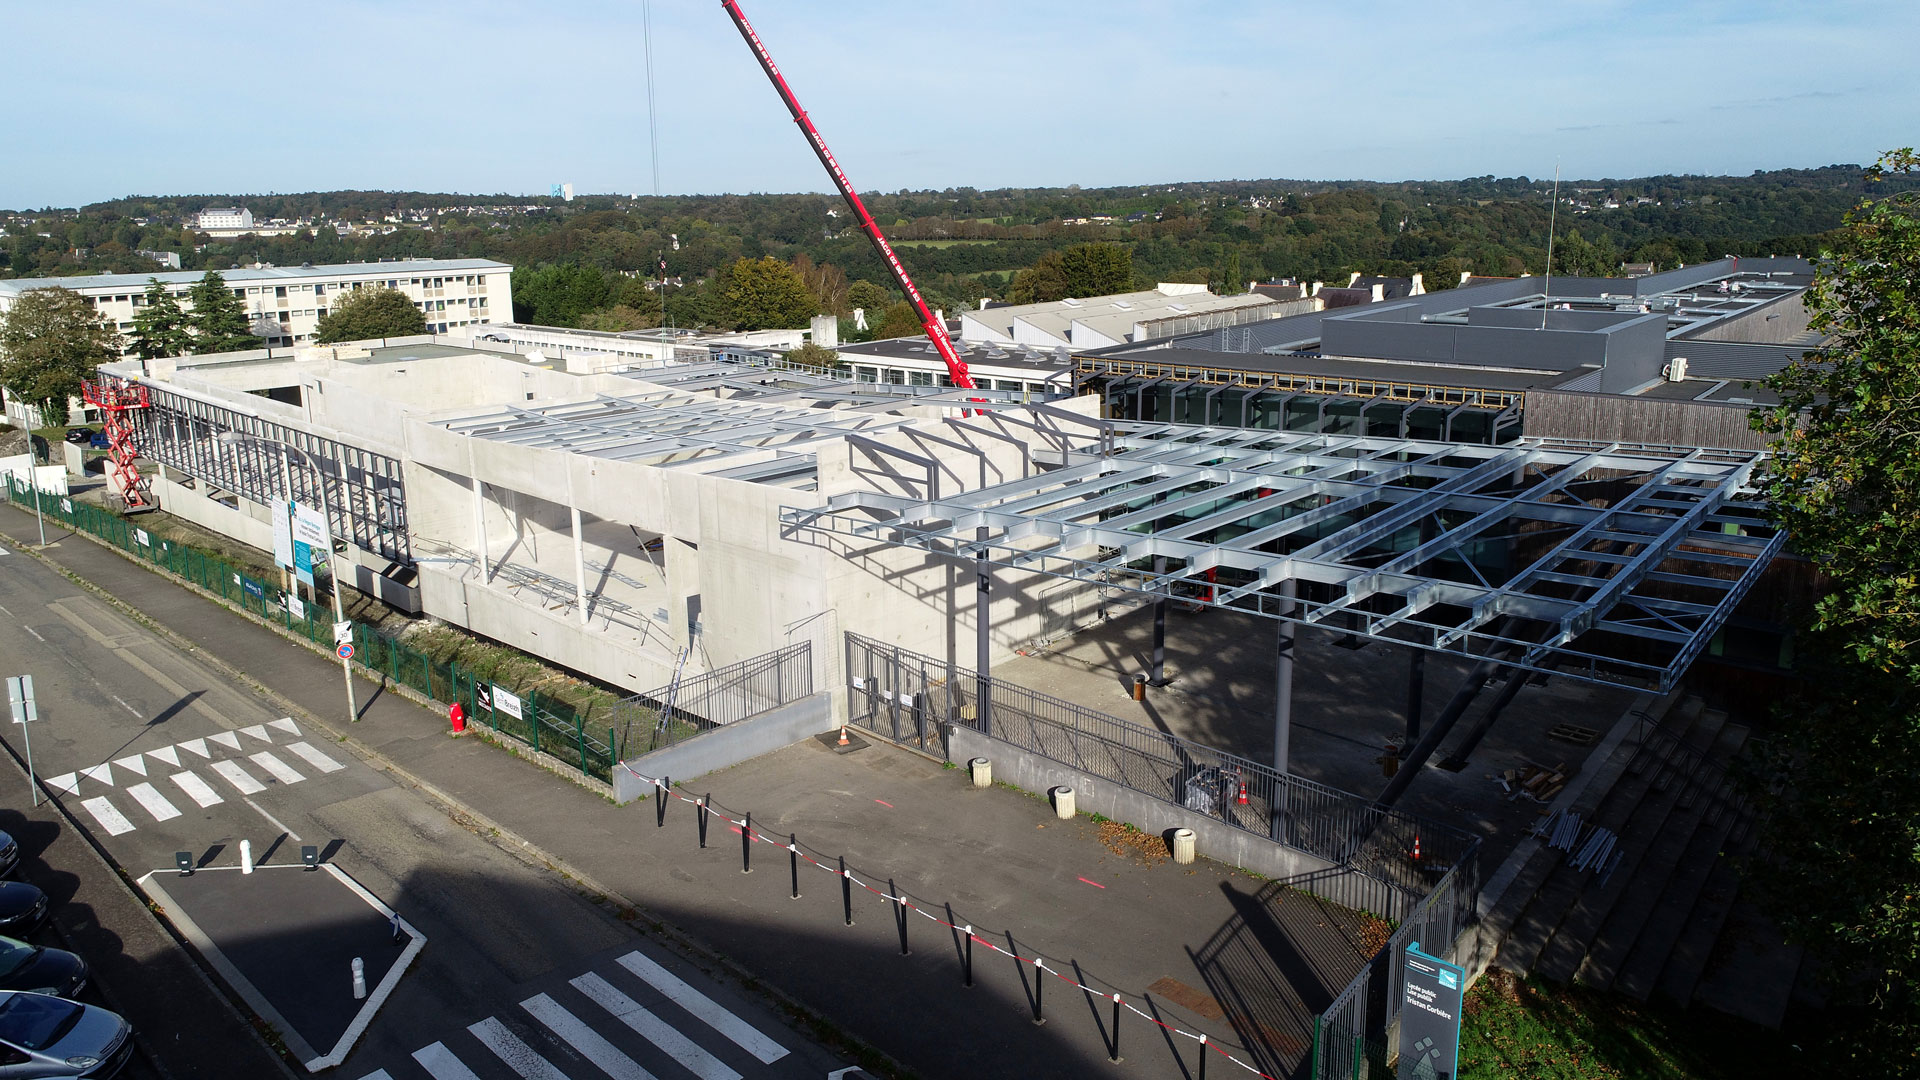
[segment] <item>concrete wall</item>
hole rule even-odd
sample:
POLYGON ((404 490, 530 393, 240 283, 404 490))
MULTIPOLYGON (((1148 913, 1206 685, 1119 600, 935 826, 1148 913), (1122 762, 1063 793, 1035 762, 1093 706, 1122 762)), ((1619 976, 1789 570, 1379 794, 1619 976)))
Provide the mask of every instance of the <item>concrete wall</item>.
POLYGON ((682 781, 726 769, 833 728, 829 692, 821 691, 801 700, 710 731, 694 739, 616 765, 613 770, 614 800, 623 804, 648 795, 656 789, 633 773, 682 781))

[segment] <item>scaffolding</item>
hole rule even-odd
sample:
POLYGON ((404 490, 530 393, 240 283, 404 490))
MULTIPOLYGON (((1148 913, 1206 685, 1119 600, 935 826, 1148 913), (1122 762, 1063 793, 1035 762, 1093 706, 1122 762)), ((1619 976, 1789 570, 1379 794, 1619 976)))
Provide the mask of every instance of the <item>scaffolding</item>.
POLYGON ((108 443, 110 490, 122 500, 125 514, 134 514, 156 509, 158 505, 151 492, 150 483, 139 471, 137 465, 139 454, 135 438, 134 412, 148 409, 150 404, 147 387, 112 375, 83 383, 83 399, 100 411, 108 443))

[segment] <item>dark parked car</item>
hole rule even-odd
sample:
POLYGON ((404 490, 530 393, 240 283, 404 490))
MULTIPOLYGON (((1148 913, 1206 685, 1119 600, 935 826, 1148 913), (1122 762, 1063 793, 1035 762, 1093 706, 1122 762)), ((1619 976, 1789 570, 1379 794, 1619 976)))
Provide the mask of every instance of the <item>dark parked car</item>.
MULTIPOLYGON (((9 881, 0 883, 0 934, 18 938, 25 938, 42 927, 46 923, 49 913, 48 898, 40 889, 30 884, 9 881)), ((0 1072, 0 1077, 6 1076, 5 1072, 0 1072)))
POLYGON ((0 879, 9 875, 16 869, 20 856, 20 850, 16 841, 7 833, 0 831, 0 879))
POLYGON ((86 962, 76 954, 62 950, 32 945, 9 937, 0 936, 0 990, 19 990, 70 998, 77 997, 88 981, 89 972, 86 962))
POLYGON ((68 428, 64 436, 65 442, 76 444, 86 444, 90 442, 94 434, 93 430, 83 427, 68 428))
POLYGON ((96 431, 92 432, 88 444, 90 448, 98 450, 106 450, 111 448, 111 443, 105 431, 96 431))
POLYGON ((121 1016, 104 1009, 41 994, 0 991, 0 1078, 109 1078, 119 1073, 132 1053, 131 1027, 121 1016))

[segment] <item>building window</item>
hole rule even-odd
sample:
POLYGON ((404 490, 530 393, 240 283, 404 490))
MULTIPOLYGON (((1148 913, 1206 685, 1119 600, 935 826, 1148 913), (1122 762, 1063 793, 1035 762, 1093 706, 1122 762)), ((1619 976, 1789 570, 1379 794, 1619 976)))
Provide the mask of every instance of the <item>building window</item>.
POLYGON ((910 373, 910 384, 916 386, 933 386, 933 372, 914 371, 910 373))
POLYGON ((275 287, 275 294, 276 298, 285 299, 288 295, 286 286, 275 287))

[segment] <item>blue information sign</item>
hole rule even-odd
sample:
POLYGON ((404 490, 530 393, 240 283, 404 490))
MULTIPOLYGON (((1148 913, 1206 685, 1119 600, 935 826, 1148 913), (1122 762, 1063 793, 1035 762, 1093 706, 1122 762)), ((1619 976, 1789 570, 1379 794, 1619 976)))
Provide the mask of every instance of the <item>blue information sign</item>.
POLYGON ((1411 942, 1403 955, 1403 998, 1400 1016, 1400 1051, 1396 1075, 1404 1080, 1452 1080, 1456 1075, 1462 999, 1465 987, 1464 969, 1420 951, 1418 942, 1411 942))

